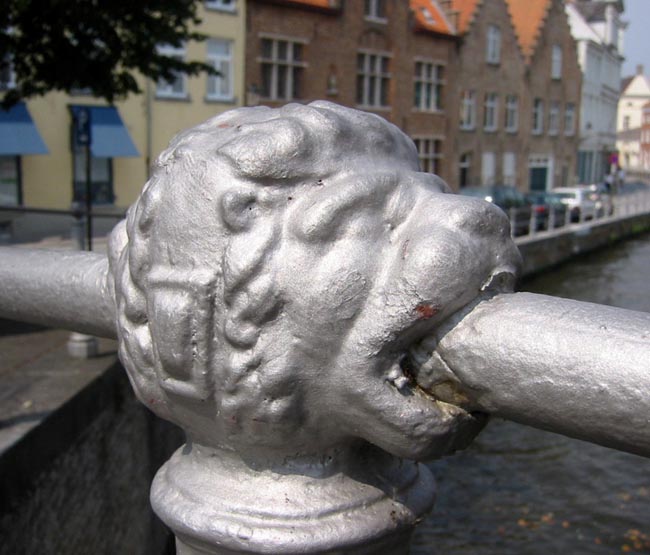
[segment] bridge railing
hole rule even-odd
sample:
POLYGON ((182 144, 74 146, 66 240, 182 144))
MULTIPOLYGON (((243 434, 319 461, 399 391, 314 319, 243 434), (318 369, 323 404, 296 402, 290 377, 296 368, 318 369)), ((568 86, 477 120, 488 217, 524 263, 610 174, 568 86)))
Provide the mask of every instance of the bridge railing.
POLYGON ((446 455, 469 444, 491 415, 650 457, 650 314, 513 291, 522 262, 502 212, 489 204, 446 193, 434 176, 420 173, 412 141, 380 117, 324 102, 275 109, 237 109, 180 135, 162 155, 136 206, 110 235, 108 254, 0 248, 0 316, 119 339, 121 361, 142 404, 186 431, 187 442, 162 466, 152 484, 151 501, 156 514, 174 531, 180 555, 251 553, 305 553, 406 554, 411 531, 433 504, 436 484, 422 461, 446 455))

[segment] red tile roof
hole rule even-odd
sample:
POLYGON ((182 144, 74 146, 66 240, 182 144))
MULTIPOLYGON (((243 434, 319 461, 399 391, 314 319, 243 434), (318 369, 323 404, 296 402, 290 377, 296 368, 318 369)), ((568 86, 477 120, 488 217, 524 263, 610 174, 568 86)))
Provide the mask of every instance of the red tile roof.
POLYGON ((477 8, 482 2, 484 0, 452 0, 451 5, 452 10, 458 13, 458 20, 457 25, 459 33, 463 34, 467 32, 475 15, 477 8))
POLYGON ((436 1, 434 0, 410 0, 410 7, 414 13, 417 27, 423 30, 432 32, 453 35, 457 34, 455 30, 436 1))
POLYGON ((337 9, 340 7, 340 3, 336 0, 287 0, 288 3, 308 6, 311 7, 323 9, 337 9))
POLYGON ((552 0, 506 0, 509 8, 510 13, 518 40, 526 61, 530 61, 539 40, 545 20, 552 4, 552 0))

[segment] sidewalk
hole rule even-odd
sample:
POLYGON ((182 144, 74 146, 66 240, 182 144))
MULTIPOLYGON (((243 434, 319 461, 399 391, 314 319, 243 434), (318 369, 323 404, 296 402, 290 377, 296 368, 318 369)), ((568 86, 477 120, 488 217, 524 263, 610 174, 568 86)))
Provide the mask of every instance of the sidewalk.
POLYGON ((100 356, 92 359, 75 359, 68 356, 66 345, 70 332, 52 329, 0 319, 0 455, 50 414, 113 364, 116 360, 117 343, 113 340, 99 339, 100 356))

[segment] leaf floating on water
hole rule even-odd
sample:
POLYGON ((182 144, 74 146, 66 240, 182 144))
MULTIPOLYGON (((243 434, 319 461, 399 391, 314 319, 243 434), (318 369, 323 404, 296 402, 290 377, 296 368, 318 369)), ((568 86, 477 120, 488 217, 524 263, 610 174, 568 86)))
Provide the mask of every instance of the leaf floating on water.
POLYGON ((569 521, 564 520, 562 523, 562 527, 566 529, 568 529, 571 525, 569 521))

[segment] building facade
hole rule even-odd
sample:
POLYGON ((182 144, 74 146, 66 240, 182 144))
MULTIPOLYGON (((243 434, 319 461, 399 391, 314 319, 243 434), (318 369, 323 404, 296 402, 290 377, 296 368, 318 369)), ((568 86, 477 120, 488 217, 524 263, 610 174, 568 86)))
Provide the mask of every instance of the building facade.
POLYGON ((571 34, 563 0, 507 0, 526 65, 526 71, 523 83, 522 119, 524 123, 521 144, 525 178, 525 190, 549 190, 555 187, 573 185, 577 181, 575 176, 578 145, 578 129, 581 94, 581 73, 578 61, 576 44, 571 34))
POLYGON ((523 94, 524 61, 505 0, 478 1, 454 0, 450 4, 451 16, 457 23, 462 39, 459 51, 459 73, 454 91, 459 103, 458 117, 450 119, 451 128, 448 135, 455 137, 454 144, 456 172, 451 181, 454 186, 506 184, 522 187, 525 181, 522 159, 521 142, 526 126, 522 116, 523 94))
POLYGON ((577 174, 579 182, 583 184, 601 183, 611 171, 612 162, 616 157, 616 121, 620 91, 621 70, 623 59, 622 53, 625 24, 620 20, 625 6, 621 0, 574 0, 567 4, 566 9, 573 36, 577 43, 579 61, 583 76, 580 121, 580 131, 577 174))
POLYGON ((293 101, 302 103, 323 99, 375 113, 396 124, 416 142, 423 171, 435 172, 446 180, 450 176, 453 145, 447 136, 449 114, 456 113, 457 105, 452 90, 457 66, 455 30, 435 0, 370 0, 363 2, 342 2, 334 0, 249 0, 247 11, 246 84, 247 104, 276 106, 293 101))
MULTIPOLYGON (((83 90, 71 95, 54 92, 20 105, 0 119, 4 135, 28 119, 31 131, 41 138, 43 146, 36 155, 33 141, 31 150, 13 140, 4 149, 0 140, 0 201, 6 204, 22 204, 32 207, 68 209, 73 201, 81 201, 85 194, 86 172, 86 147, 73 138, 81 136, 74 132, 80 116, 90 118, 91 153, 90 170, 94 203, 127 207, 136 199, 149 174, 150 164, 165 147, 176 133, 230 108, 241 105, 244 99, 243 76, 245 16, 245 0, 208 0, 202 5, 200 30, 208 36, 208 40, 200 43, 190 43, 179 49, 160 47, 167 55, 212 62, 222 75, 218 77, 201 76, 193 78, 178 75, 173 81, 154 83, 139 77, 139 83, 145 94, 131 96, 110 106, 83 90)), ((12 86, 11 76, 5 75, 4 88, 12 86)))
POLYGON ((643 108, 650 100, 650 79, 644 74, 644 66, 638 66, 636 74, 623 80, 622 85, 622 90, 618 105, 617 128, 617 138, 618 162, 627 173, 644 170, 641 155, 641 129, 643 122, 643 108))

